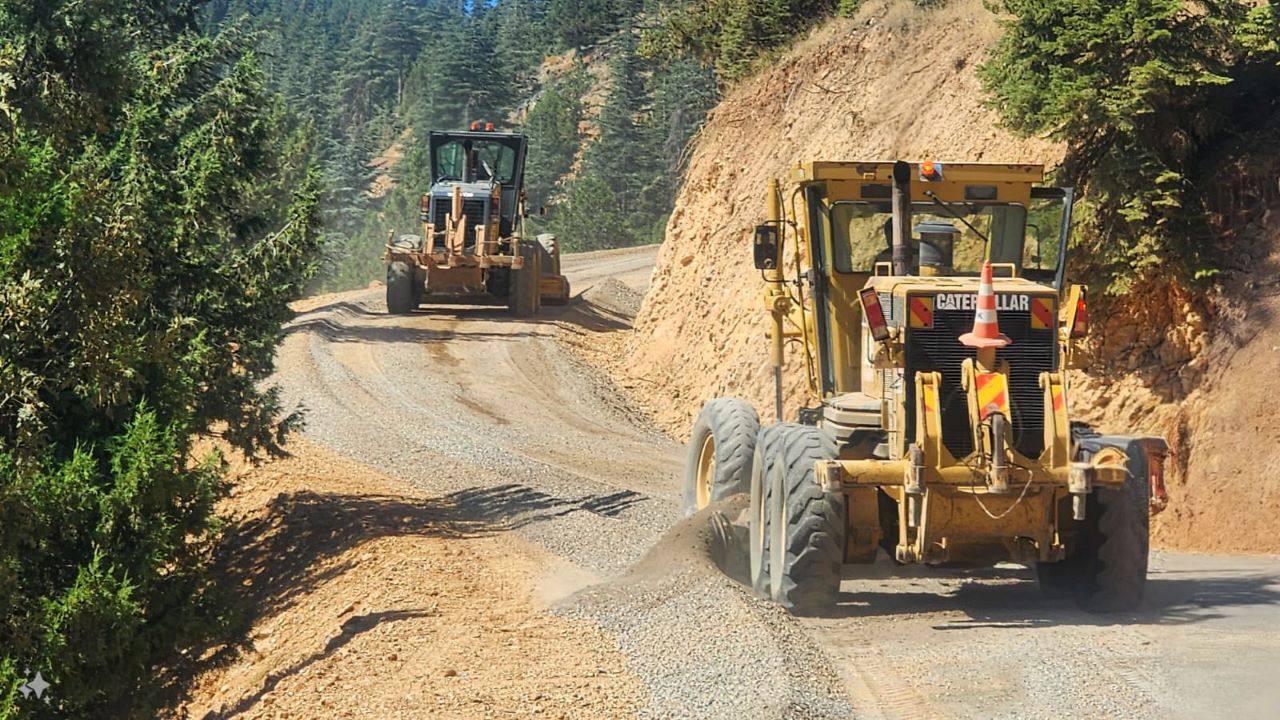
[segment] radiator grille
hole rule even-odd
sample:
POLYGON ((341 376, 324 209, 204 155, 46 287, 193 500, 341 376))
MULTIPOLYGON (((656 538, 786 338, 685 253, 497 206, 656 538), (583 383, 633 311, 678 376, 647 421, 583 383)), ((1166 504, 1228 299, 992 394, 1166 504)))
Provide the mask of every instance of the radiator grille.
MULTIPOLYGON (((962 458, 974 451, 965 395, 960 383, 962 362, 974 356, 975 350, 959 343, 959 335, 972 330, 974 310, 934 310, 932 329, 906 327, 906 369, 903 385, 906 393, 907 435, 909 441, 914 440, 915 424, 915 373, 919 371, 940 372, 942 377, 940 392, 944 444, 955 457, 962 458)), ((1039 386, 1039 373, 1056 370, 1057 358, 1054 329, 1032 329, 1030 311, 1001 310, 998 315, 1000 330, 1011 338, 1012 344, 997 351, 997 360, 1007 360, 1011 366, 1010 380, 1011 428, 1014 448, 1029 458, 1038 457, 1043 450, 1043 391, 1039 386)), ((902 301, 882 297, 882 304, 890 309, 890 321, 898 324, 903 312, 902 301)))
MULTIPOLYGON (((475 228, 486 221, 486 211, 488 203, 486 199, 468 199, 464 198, 462 202, 462 214, 467 218, 467 225, 464 243, 464 254, 475 254, 475 228)), ((432 222, 438 231, 444 230, 452 205, 452 200, 446 197, 442 198, 432 198, 432 222)))

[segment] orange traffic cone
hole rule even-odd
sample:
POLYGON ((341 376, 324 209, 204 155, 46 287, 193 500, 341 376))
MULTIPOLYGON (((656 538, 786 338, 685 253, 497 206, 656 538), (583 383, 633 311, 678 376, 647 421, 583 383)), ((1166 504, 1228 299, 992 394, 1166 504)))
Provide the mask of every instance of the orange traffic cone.
POLYGON ((960 343, 977 348, 1003 348, 1012 342, 1010 338, 1000 332, 998 326, 995 295, 993 289, 991 261, 985 261, 982 269, 973 330, 960 336, 960 343))

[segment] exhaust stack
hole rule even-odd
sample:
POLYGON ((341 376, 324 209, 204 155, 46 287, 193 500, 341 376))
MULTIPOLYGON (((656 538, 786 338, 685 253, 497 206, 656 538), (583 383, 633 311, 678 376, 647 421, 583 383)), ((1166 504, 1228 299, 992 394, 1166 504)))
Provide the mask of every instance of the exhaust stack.
POLYGON ((911 196, 910 192, 911 170, 909 163, 902 161, 896 161, 893 167, 892 204, 892 257, 893 275, 904 276, 911 272, 911 196))

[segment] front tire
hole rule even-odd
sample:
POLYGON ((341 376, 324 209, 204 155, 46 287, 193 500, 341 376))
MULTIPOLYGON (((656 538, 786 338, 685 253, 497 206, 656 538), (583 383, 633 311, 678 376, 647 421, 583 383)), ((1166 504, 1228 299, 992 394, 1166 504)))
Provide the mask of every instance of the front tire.
POLYGON ((411 312, 416 305, 415 298, 414 280, 415 276, 414 268, 407 263, 400 261, 396 261, 388 264, 386 280, 386 306, 390 314, 405 314, 411 312))
POLYGON ((748 539, 750 563, 750 578, 753 590, 762 597, 770 597, 769 576, 769 517, 768 506, 771 495, 769 486, 778 443, 783 427, 778 425, 762 427, 757 437, 751 472, 748 529, 748 539))
POLYGON ((519 253, 524 260, 522 269, 511 271, 511 287, 508 299, 508 305, 513 315, 520 318, 531 318, 536 316, 540 310, 541 250, 537 244, 520 241, 519 246, 519 253))
POLYGON ((704 405, 693 426, 685 465, 684 506, 686 515, 690 515, 712 503, 749 490, 756 439, 759 432, 758 413, 748 404, 735 398, 716 398, 704 405))
POLYGON ((771 472, 769 507, 769 544, 768 567, 770 594, 774 600, 795 614, 816 614, 830 610, 838 596, 843 563, 846 526, 845 499, 843 493, 825 493, 817 484, 814 474, 816 461, 834 459, 837 453, 834 437, 818 428, 805 425, 786 424, 783 428, 771 472))
POLYGON ((1075 432, 1081 461, 1105 447, 1111 447, 1125 451, 1129 476, 1123 486, 1112 488, 1097 488, 1087 497, 1085 522, 1077 538, 1077 546, 1067 558, 1058 563, 1037 564, 1037 572, 1043 593, 1050 597, 1072 596, 1083 609, 1092 612, 1120 612, 1133 610, 1139 606, 1144 595, 1149 555, 1149 492, 1146 455, 1139 441, 1101 436, 1086 429, 1075 432))

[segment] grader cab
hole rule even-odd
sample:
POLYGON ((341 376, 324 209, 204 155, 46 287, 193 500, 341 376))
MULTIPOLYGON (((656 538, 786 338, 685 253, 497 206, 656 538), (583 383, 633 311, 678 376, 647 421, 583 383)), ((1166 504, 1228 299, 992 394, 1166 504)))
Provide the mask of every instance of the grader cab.
POLYGON ((474 123, 469 131, 429 133, 429 147, 432 185, 421 202, 422 234, 389 235, 384 258, 387 265, 386 301, 389 313, 408 313, 426 301, 465 302, 506 301, 512 312, 522 318, 539 314, 542 304, 566 304, 570 296, 569 282, 560 272, 560 247, 554 235, 541 235, 534 239, 524 239, 525 196, 523 186, 527 139, 521 134, 495 132, 492 123, 474 123))
POLYGON ((794 167, 790 192, 784 195, 775 180, 768 189, 767 221, 754 232, 754 258, 765 282, 775 382, 775 417, 782 418, 784 344, 799 346, 808 381, 808 400, 795 420, 760 427, 756 411, 741 400, 720 398, 707 403, 695 424, 686 471, 686 504, 689 512, 736 492, 750 492, 749 549, 755 589, 796 612, 820 612, 835 602, 845 564, 871 563, 882 549, 898 563, 975 566, 1011 561, 1035 567, 1046 594, 1070 596, 1094 611, 1132 608, 1141 600, 1147 568, 1149 505, 1163 501, 1162 462, 1167 450, 1163 439, 1102 436, 1070 418, 1068 370, 1088 325, 1085 288, 1063 284, 1073 195, 1070 189, 1043 187, 1043 167, 1027 165, 855 162, 814 162, 794 167))

